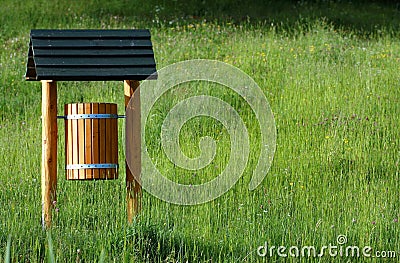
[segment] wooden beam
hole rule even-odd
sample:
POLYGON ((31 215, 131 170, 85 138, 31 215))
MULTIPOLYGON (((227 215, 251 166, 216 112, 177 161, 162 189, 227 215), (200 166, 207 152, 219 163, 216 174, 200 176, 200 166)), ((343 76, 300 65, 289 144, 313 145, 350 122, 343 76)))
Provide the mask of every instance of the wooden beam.
POLYGON ((133 147, 133 157, 132 155, 133 161, 131 166, 132 170, 131 171, 129 167, 126 162, 126 180, 127 198, 126 196, 127 204, 127 214, 128 222, 132 223, 134 216, 138 214, 141 209, 141 205, 142 191, 140 183, 141 165, 141 124, 140 115, 141 117, 140 108, 140 94, 139 81, 133 80, 124 80, 125 109, 127 107, 133 95, 135 96, 132 103, 133 113, 133 129, 132 145, 126 146, 127 147, 133 147))
POLYGON ((42 161, 41 174, 42 196, 42 224, 43 228, 49 228, 51 225, 51 208, 54 207, 56 199, 57 175, 57 133, 58 135, 57 126, 57 85, 55 81, 42 81, 42 161))

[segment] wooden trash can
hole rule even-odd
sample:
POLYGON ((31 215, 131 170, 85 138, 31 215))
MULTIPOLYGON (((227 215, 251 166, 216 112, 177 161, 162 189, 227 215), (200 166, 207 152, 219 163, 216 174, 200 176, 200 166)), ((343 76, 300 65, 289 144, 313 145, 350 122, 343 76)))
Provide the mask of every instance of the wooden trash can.
POLYGON ((118 124, 117 105, 110 103, 75 103, 65 105, 65 134, 66 180, 84 180, 107 179, 118 179, 118 124))

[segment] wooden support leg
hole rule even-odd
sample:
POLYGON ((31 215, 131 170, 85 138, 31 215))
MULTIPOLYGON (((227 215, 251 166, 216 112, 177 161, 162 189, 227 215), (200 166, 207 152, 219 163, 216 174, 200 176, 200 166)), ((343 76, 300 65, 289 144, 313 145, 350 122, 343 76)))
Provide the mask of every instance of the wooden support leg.
POLYGON ((54 205, 56 200, 57 172, 57 133, 58 135, 57 126, 57 85, 55 81, 42 81, 42 161, 41 174, 42 196, 42 224, 43 228, 49 228, 51 225, 51 209, 54 205))
POLYGON ((124 80, 125 107, 127 107, 131 98, 132 98, 134 91, 133 112, 133 117, 134 119, 132 145, 129 146, 133 148, 134 155, 132 156, 133 160, 132 172, 126 162, 126 174, 127 204, 127 214, 128 222, 132 223, 134 215, 135 217, 141 209, 141 203, 142 191, 140 183, 141 163, 141 142, 140 101, 140 96, 139 81, 131 80, 124 80), (138 90, 135 92, 136 88, 138 90))

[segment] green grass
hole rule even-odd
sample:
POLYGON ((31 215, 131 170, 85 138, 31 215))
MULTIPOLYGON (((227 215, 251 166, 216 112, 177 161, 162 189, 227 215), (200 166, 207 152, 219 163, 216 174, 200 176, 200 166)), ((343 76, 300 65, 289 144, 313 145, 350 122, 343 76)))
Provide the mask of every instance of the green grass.
MULTIPOLYGON (((147 1, 143 4, 130 4, 126 1, 16 1, 2 0, 0 14, 0 168, 0 254, 14 262, 42 262, 54 257, 57 262, 187 262, 254 262, 266 260, 257 256, 256 249, 266 242, 270 245, 299 246, 313 245, 317 247, 336 243, 338 234, 347 235, 349 245, 370 246, 377 250, 394 250, 400 253, 400 226, 397 221, 400 216, 399 168, 400 158, 400 47, 399 36, 400 14, 396 5, 373 2, 313 1, 250 3, 247 10, 226 0, 214 5, 210 2, 147 1), (198 142, 205 135, 214 137, 219 148, 214 162, 193 176, 193 172, 176 168, 170 163, 160 147, 160 132, 162 121, 170 108, 182 99, 201 94, 216 96, 231 104, 245 121, 250 132, 251 154, 244 174, 235 187, 218 199, 198 206, 181 206, 165 203, 144 192, 143 210, 133 225, 126 224, 125 210, 124 171, 120 168, 120 179, 115 181, 71 182, 64 181, 64 131, 60 120, 58 202, 50 237, 41 229, 40 164, 41 148, 40 83, 25 82, 24 77, 29 32, 30 28, 150 28, 158 68, 183 60, 197 58, 216 59, 234 65, 254 78, 268 99, 275 117, 277 129, 277 148, 272 168, 256 191, 248 192, 248 184, 258 157, 259 131, 254 114, 242 98, 233 92, 217 85, 182 85, 167 93, 153 109, 146 136, 150 154, 160 170, 181 183, 199 183, 216 176, 223 170, 230 153, 229 135, 220 123, 206 118, 195 118, 184 126, 180 136, 183 152, 189 156, 199 155, 198 142), (6 244, 10 234, 11 245, 6 244)), ((60 82, 58 92, 59 116, 65 102, 117 102, 122 115, 123 97, 122 82, 60 82)), ((123 125, 120 121, 120 164, 123 165, 123 125)), ((274 260, 285 260, 275 255, 274 260)))

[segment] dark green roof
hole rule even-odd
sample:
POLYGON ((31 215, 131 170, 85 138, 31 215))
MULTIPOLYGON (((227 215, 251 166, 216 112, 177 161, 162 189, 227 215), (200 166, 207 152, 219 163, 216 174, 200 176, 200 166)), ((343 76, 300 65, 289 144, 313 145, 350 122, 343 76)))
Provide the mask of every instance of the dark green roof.
POLYGON ((87 81, 106 80, 143 80, 149 77, 156 78, 156 65, 153 52, 150 33, 148 29, 141 29, 139 30, 31 30, 28 57, 26 76, 26 80, 36 80, 79 81, 83 80, 87 81))

